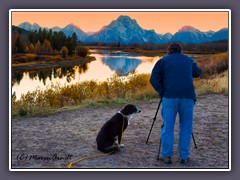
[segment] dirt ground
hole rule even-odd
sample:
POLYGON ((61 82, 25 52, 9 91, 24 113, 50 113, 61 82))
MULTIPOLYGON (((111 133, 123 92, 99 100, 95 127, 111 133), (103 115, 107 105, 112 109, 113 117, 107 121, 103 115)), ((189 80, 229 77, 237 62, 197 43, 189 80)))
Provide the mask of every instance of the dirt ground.
MULTIPOLYGON (((176 121, 174 153, 173 158, 173 164, 167 165, 156 159, 158 153, 159 141, 159 133, 162 120, 160 115, 157 116, 148 144, 145 143, 158 105, 158 100, 140 102, 136 104, 142 111, 142 113, 134 116, 130 124, 124 133, 123 138, 123 142, 125 146, 120 152, 110 155, 88 159, 82 161, 74 164, 72 168, 97 170, 101 168, 128 169, 137 169, 141 168, 148 169, 165 169, 163 168, 174 169, 178 168, 185 169, 227 169, 229 166, 229 138, 228 97, 221 95, 212 94, 210 95, 203 95, 199 96, 195 108, 193 133, 197 144, 196 150, 192 141, 191 146, 191 150, 190 161, 185 165, 180 164, 177 147, 178 143, 178 117, 176 121)), ((12 122, 12 168, 49 168, 53 169, 58 168, 67 168, 68 163, 83 157, 100 153, 97 149, 95 140, 98 132, 104 123, 118 111, 122 109, 122 106, 117 105, 112 107, 90 107, 78 110, 62 112, 40 117, 27 118, 21 119, 14 119, 12 122)))

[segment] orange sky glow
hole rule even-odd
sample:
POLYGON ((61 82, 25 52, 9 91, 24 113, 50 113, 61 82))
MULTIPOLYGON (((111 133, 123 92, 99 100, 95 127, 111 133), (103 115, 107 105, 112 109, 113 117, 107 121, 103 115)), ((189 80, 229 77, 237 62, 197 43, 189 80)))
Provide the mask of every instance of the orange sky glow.
POLYGON ((148 12, 84 12, 36 12, 22 12, 12 11, 12 25, 18 25, 23 22, 36 23, 42 27, 46 27, 50 28, 56 26, 62 28, 71 23, 78 26, 80 28, 85 32, 95 32, 99 31, 102 27, 108 25, 112 21, 116 19, 121 15, 127 15, 133 19, 135 19, 139 25, 143 28, 148 30, 153 29, 160 34, 164 34, 168 32, 173 34, 177 32, 182 26, 189 25, 194 27, 200 30, 205 32, 210 30, 217 31, 223 28, 228 28, 228 11, 218 12, 148 12))

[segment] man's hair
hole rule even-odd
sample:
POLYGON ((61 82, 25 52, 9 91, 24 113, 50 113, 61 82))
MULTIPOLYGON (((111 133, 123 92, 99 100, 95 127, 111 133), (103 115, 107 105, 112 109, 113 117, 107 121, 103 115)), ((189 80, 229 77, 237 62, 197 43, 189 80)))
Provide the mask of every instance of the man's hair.
POLYGON ((177 52, 178 53, 182 53, 182 48, 180 44, 175 42, 173 43, 172 43, 168 46, 167 53, 170 54, 177 52))

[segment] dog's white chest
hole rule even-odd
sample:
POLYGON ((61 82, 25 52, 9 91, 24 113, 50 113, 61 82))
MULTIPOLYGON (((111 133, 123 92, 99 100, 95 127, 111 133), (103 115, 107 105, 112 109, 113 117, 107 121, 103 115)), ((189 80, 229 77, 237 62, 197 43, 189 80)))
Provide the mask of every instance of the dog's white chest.
POLYGON ((128 126, 130 123, 131 118, 132 120, 132 115, 128 115, 127 118, 128 122, 128 126))

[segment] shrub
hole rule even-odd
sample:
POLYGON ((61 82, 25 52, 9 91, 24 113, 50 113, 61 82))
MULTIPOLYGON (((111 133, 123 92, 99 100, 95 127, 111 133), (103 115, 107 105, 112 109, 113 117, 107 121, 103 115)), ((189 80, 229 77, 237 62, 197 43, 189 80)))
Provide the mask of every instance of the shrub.
POLYGON ((19 113, 18 111, 19 116, 26 116, 28 112, 27 113, 27 109, 23 106, 19 108, 19 113))
POLYGON ((201 78, 210 78, 212 75, 217 74, 223 73, 224 71, 228 70, 228 53, 221 53, 217 54, 209 56, 204 56, 197 60, 198 65, 199 65, 202 70, 201 78))
POLYGON ((90 55, 90 51, 88 47, 82 46, 78 46, 77 49, 77 55, 81 57, 86 57, 90 55))
POLYGON ((61 54, 63 58, 67 58, 66 57, 68 53, 68 50, 66 46, 63 46, 60 51, 61 54))

